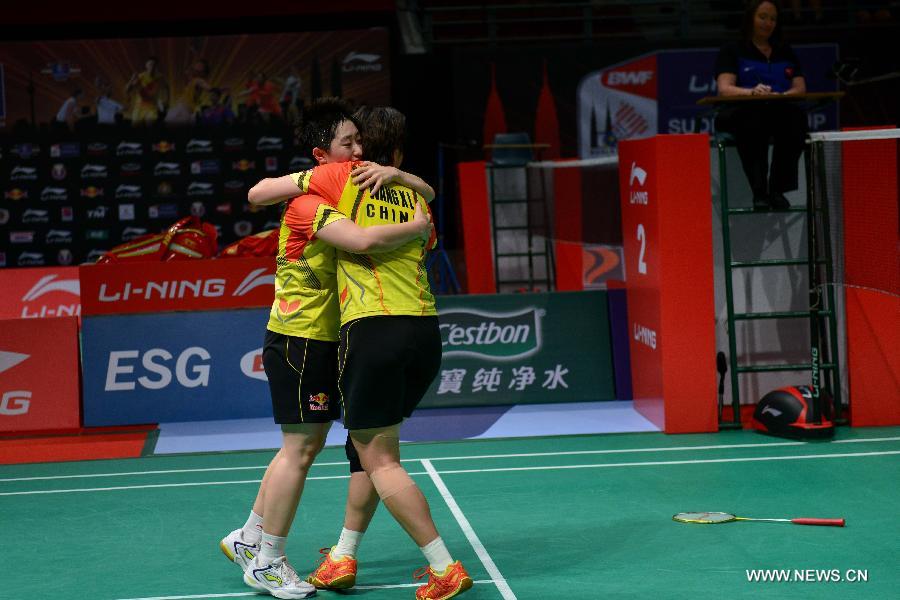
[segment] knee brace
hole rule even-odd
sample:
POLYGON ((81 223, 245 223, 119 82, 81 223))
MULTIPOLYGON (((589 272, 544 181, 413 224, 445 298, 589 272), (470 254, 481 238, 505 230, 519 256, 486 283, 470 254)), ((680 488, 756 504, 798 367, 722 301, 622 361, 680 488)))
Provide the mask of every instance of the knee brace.
POLYGON ((393 465, 372 471, 369 476, 380 498, 383 501, 393 496, 409 487, 416 485, 404 468, 399 465, 393 465))
POLYGON ((364 471, 357 451, 350 437, 348 435, 345 445, 345 453, 348 460, 351 474, 357 472, 362 472, 364 471))

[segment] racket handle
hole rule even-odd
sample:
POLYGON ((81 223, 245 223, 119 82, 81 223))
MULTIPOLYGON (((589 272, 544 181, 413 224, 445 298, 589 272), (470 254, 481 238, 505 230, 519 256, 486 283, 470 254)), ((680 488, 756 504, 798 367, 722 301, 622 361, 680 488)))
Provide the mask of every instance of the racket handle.
POLYGON ((792 523, 802 525, 832 526, 843 527, 845 524, 845 519, 842 518, 838 519, 810 518, 796 518, 791 520, 792 523))

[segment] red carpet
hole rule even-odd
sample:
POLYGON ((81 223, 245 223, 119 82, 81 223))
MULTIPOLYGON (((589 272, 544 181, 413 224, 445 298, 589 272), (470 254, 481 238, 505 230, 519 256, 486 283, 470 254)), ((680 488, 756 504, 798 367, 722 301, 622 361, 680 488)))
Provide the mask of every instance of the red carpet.
POLYGON ((134 431, 135 432, 99 433, 72 435, 41 436, 0 439, 0 464, 11 464, 72 461, 140 457, 148 436, 154 430, 134 431))

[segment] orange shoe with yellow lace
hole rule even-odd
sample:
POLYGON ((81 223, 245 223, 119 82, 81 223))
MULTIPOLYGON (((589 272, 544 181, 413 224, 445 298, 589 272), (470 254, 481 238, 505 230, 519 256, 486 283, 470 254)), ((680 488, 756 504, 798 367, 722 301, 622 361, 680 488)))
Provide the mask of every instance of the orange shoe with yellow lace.
POLYGON ((357 559, 349 555, 338 558, 332 557, 331 552, 332 548, 320 548, 320 553, 325 555, 318 567, 308 576, 306 581, 319 589, 345 589, 352 588, 355 584, 357 569, 357 559))
POLYGON ((457 596, 472 587, 473 581, 460 562, 456 561, 450 564, 443 573, 437 573, 429 566, 414 572, 414 579, 422 579, 427 573, 429 576, 428 583, 416 589, 416 600, 445 600, 457 596))

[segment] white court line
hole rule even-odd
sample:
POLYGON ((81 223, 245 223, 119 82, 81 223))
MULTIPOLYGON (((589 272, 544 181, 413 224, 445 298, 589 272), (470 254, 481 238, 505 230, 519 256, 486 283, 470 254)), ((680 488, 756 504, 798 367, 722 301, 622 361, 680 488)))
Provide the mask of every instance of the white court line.
MULTIPOLYGON (((219 481, 209 482, 199 482, 164 484, 153 484, 129 486, 120 486, 93 488, 82 488, 9 492, 1 492, 0 496, 30 495, 64 493, 72 492, 115 491, 123 490, 165 488, 182 487, 197 487, 223 485, 252 484, 257 484, 261 482, 261 478, 252 480, 219 481)), ((318 480, 341 479, 349 479, 349 475, 341 475, 337 476, 321 476, 307 477, 305 481, 318 480)))
MULTIPOLYGON (((500 458, 519 458, 549 456, 640 453, 645 452, 673 452, 699 450, 712 450, 736 448, 759 448, 812 445, 810 442, 786 442, 710 445, 675 447, 652 447, 602 450, 567 451, 556 452, 504 454, 437 457, 426 459, 432 461, 495 459, 500 458)), ((0 482, 7 482, 108 477, 211 472, 221 472, 265 469, 267 465, 258 466, 222 467, 123 472, 9 478, 0 478, 0 482)), ((869 438, 846 440, 836 440, 831 443, 853 443, 895 441, 900 441, 899 437, 869 438)), ((349 464, 345 461, 314 463, 313 467, 341 466, 349 464)), ((401 459, 401 462, 418 462, 423 459, 418 458, 414 459, 401 459)))
MULTIPOLYGON (((262 597, 266 595, 256 592, 239 592, 235 593, 205 594, 193 595, 162 596, 121 599, 118 600, 189 600, 213 598, 249 597, 254 596, 262 597)), ((411 583, 409 584, 382 585, 360 586, 354 586, 353 590, 366 590, 389 589, 419 587, 421 583, 411 583)), ((475 580, 473 584, 492 584, 496 582, 491 580, 475 580)))
MULTIPOLYGON (((443 474, 452 474, 554 470, 560 470, 590 468, 602 468, 702 464, 783 460, 821 459, 894 455, 900 454, 899 450, 894 451, 836 454, 804 455, 715 459, 705 459, 678 461, 659 461, 573 465, 515 467, 442 471, 443 474)), ((260 483, 261 480, 243 480, 241 481, 230 481, 143 485, 94 488, 86 488, 0 492, 0 497, 9 496, 50 494, 161 488, 190 487, 260 483)), ((321 476, 308 477, 306 481, 315 480, 348 479, 349 475, 321 476)), ((410 473, 411 476, 424 475, 428 473, 410 473)), ((430 459, 418 459, 424 462, 430 459)))
POLYGON ((429 460, 425 459, 421 461, 426 471, 439 491, 488 573, 496 585, 504 600, 518 600, 485 548, 467 519, 438 473, 429 460))
POLYGON ((895 455, 900 454, 900 450, 894 451, 836 454, 782 456, 716 459, 687 460, 683 461, 660 461, 582 465, 539 466, 458 470, 450 470, 442 471, 443 474, 457 474, 520 471, 555 470, 590 468, 601 468, 672 465, 703 464, 738 462, 749 462, 783 460, 825 459, 832 458, 865 457, 872 456, 895 455))

